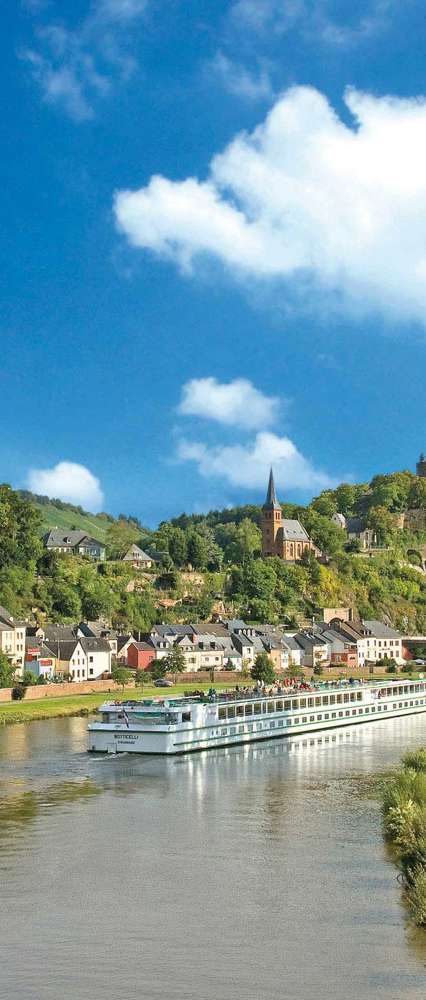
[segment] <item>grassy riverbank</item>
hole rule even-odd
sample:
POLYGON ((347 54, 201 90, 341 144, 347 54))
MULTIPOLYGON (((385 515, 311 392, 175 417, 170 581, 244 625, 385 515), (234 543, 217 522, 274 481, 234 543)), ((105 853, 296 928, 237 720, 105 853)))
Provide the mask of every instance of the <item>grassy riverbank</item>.
MULTIPOLYGON (((140 688, 127 688, 123 696, 119 691, 81 695, 75 694, 70 696, 42 698, 38 700, 4 703, 0 703, 0 725, 53 718, 61 718, 69 716, 87 715, 96 710, 104 701, 114 697, 119 699, 124 698, 160 697, 164 695, 181 695, 195 684, 179 683, 168 689, 161 689, 147 684, 142 693, 140 688)), ((196 684, 197 689, 207 690, 213 686, 218 690, 231 687, 233 684, 210 683, 196 684)))
POLYGON ((384 832, 402 875, 406 901, 415 924, 421 927, 426 927, 426 747, 419 750, 407 753, 403 759, 401 768, 385 788, 383 800, 384 832))

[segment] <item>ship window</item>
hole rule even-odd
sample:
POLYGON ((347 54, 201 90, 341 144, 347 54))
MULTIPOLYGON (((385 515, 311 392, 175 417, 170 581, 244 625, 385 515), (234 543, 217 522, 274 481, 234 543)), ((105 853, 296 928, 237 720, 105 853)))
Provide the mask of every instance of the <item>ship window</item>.
POLYGON ((243 725, 239 725, 238 729, 239 733, 243 733, 244 731, 244 727, 243 725))
POLYGON ((292 709, 294 710, 298 710, 299 708, 299 699, 293 699, 292 702, 292 709))
POLYGON ((377 707, 377 711, 380 712, 381 712, 382 708, 380 705, 377 707))
POLYGON ((284 720, 280 719, 282 720, 278 720, 278 725, 279 727, 283 727, 284 725, 284 720))
POLYGON ((324 719, 327 720, 329 719, 329 713, 327 713, 324 715, 324 719))
POLYGON ((230 735, 234 735, 236 732, 236 728, 235 726, 231 726, 230 729, 230 735))
POLYGON ((315 706, 320 706, 321 704, 321 697, 316 697, 315 700, 315 706))
POLYGON ((349 701, 349 693, 345 692, 344 695, 344 703, 348 703, 349 701))
POLYGON ((356 709, 352 709, 352 714, 353 716, 356 715, 357 711, 356 709))
POLYGON ((346 717, 350 715, 350 711, 348 709, 347 711, 346 709, 345 714, 346 717))
POLYGON ((253 705, 251 704, 246 704, 245 707, 245 715, 247 716, 251 716, 253 713, 253 705))
POLYGON ((310 722, 314 722, 315 721, 315 717, 316 716, 312 715, 310 717, 310 722))
POLYGON ((289 700, 285 700, 284 703, 284 710, 286 710, 286 711, 291 709, 291 701, 289 700))
POLYGON ((312 698, 308 698, 308 707, 311 708, 314 706, 314 699, 312 698))
POLYGON ((330 695, 329 697, 329 701, 330 705, 334 705, 336 700, 335 695, 330 695))
POLYGON ((306 698, 302 698, 301 700, 300 698, 300 708, 306 708, 306 698))
POLYGON ((218 716, 219 720, 223 720, 226 719, 226 708, 224 707, 219 707, 218 716))
POLYGON ((350 696, 350 701, 353 702, 356 700, 356 695, 355 693, 351 693, 350 696))
POLYGON ((322 721, 322 714, 318 714, 317 717, 317 721, 322 721))
POLYGON ((267 705, 267 709, 268 713, 273 713, 274 711, 274 703, 273 701, 269 701, 267 705))
POLYGON ((237 705, 236 708, 236 715, 239 717, 244 715, 244 705, 237 705))
POLYGON ((306 724, 307 722, 307 717, 302 717, 302 724, 306 724))
POLYGON ((235 706, 230 706, 227 711, 228 713, 228 719, 232 719, 235 718, 235 706))
POLYGON ((362 701, 362 692, 360 691, 358 692, 357 693, 357 699, 358 701, 362 701))
POLYGON ((339 711, 338 715, 340 719, 342 716, 343 718, 343 711, 339 711))
POLYGON ((336 702, 339 704, 343 703, 342 702, 342 695, 340 694, 339 693, 336 697, 336 702))
POLYGON ((329 698, 328 696, 324 696, 322 700, 322 704, 325 706, 327 706, 329 703, 329 698))
POLYGON ((261 704, 262 703, 258 702, 254 704, 254 714, 258 715, 261 714, 261 704))
POLYGON ((275 728, 275 721, 271 721, 270 726, 270 728, 275 728))
POLYGON ((182 722, 190 722, 191 720, 191 712, 189 711, 187 711, 182 713, 182 722))
POLYGON ((334 719, 336 718, 336 712, 332 712, 331 716, 333 720, 334 719))
POLYGON ((282 711, 283 709, 283 701, 281 700, 276 702, 276 711, 282 711))
POLYGON ((366 707, 365 710, 365 714, 369 714, 370 709, 368 708, 370 707, 366 707))

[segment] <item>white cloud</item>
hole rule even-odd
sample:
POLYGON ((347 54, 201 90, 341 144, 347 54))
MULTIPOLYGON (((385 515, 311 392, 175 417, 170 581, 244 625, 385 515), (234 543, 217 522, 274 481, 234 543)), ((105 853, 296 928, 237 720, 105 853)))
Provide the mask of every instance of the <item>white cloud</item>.
POLYGON ((190 178, 179 182, 155 175, 145 187, 135 191, 119 191, 115 197, 116 222, 131 244, 175 261, 182 269, 191 270, 199 254, 214 255, 237 278, 282 281, 284 301, 303 290, 303 305, 310 308, 321 300, 352 312, 379 312, 391 320, 426 322, 426 99, 379 98, 349 89, 344 96, 346 105, 354 120, 353 128, 340 119, 322 94, 309 87, 295 87, 282 94, 263 123, 251 133, 241 133, 213 160, 207 181, 190 178))
POLYGON ((20 58, 26 63, 46 102, 58 106, 75 121, 82 121, 92 118, 96 101, 110 94, 114 84, 127 78, 135 68, 135 60, 130 54, 131 37, 128 32, 129 23, 142 16, 148 0, 95 0, 88 8, 87 14, 73 30, 60 21, 36 27, 34 46, 20 52, 20 58))
POLYGON ((72 462, 62 461, 50 469, 30 469, 28 475, 28 488, 33 492, 40 495, 45 495, 78 505, 95 512, 103 509, 104 497, 99 480, 85 466, 72 462))
POLYGON ((392 22, 393 15, 401 6, 401 0, 362 0, 348 9, 348 5, 337 5, 329 0, 235 0, 230 9, 231 24, 247 37, 247 32, 252 32, 257 41, 259 35, 283 35, 295 30, 306 40, 313 42, 317 45, 321 42, 331 47, 349 47, 380 35, 392 22))
POLYGON ((252 430, 268 427, 278 417, 280 406, 279 398, 266 396, 248 380, 241 378, 228 383, 220 383, 212 377, 189 380, 182 388, 182 396, 177 412, 186 416, 196 416, 216 421, 222 424, 252 430))
POLYGON ((262 66, 252 73, 245 67, 231 60, 220 50, 206 66, 210 77, 212 72, 227 91, 240 98, 252 101, 271 99, 273 95, 273 86, 268 72, 265 66, 262 66))
POLYGON ((310 491, 322 490, 336 484, 326 473, 316 469, 297 449, 288 437, 280 437, 271 432, 264 431, 257 434, 253 440, 246 444, 224 445, 212 447, 200 442, 193 442, 183 439, 178 443, 177 458, 183 462, 190 461, 195 462, 201 475, 206 478, 219 478, 236 487, 264 489, 272 464, 277 484, 282 491, 298 489, 310 491))

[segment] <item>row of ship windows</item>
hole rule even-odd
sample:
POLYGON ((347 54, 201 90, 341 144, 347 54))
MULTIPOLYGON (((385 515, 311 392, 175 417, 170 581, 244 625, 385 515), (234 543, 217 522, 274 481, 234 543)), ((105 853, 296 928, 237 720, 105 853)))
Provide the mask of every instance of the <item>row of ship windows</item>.
MULTIPOLYGON (((257 723, 256 730, 279 728, 329 720, 334 719, 359 715, 373 714, 406 707, 413 707, 425 704, 425 698, 420 699, 396 703, 391 706, 384 705, 370 706, 356 709, 306 716, 290 719, 283 719, 262 723, 257 723)), ((238 733, 249 732, 253 732, 254 726, 249 724, 245 727, 242 725, 236 726, 232 726, 228 729, 224 729, 212 730, 211 735, 234 735, 238 733)))
MULTIPOLYGON (((310 697, 287 699, 273 701, 248 703, 237 705, 219 706, 218 717, 220 721, 243 717, 307 708, 321 707, 358 702, 362 701, 363 691, 356 691, 310 697)), ((405 686, 394 688, 383 689, 381 697, 389 697, 412 693, 425 690, 425 684, 419 684, 412 688, 405 686)))

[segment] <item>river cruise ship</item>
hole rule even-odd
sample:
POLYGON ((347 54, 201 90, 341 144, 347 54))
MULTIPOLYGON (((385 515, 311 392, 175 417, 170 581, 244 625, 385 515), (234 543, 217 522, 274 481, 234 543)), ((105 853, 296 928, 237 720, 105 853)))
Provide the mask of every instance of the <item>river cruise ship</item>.
POLYGON ((91 722, 88 727, 90 751, 106 753, 179 754, 233 745, 380 720, 426 711, 426 680, 400 680, 367 683, 335 682, 316 687, 304 686, 265 693, 252 690, 196 694, 180 698, 166 697, 136 701, 106 701, 99 709, 99 721, 91 722))

